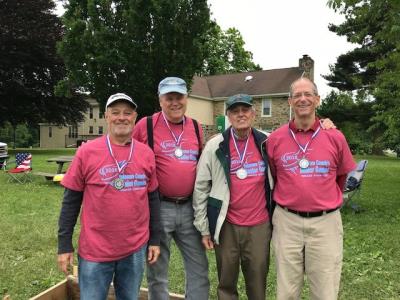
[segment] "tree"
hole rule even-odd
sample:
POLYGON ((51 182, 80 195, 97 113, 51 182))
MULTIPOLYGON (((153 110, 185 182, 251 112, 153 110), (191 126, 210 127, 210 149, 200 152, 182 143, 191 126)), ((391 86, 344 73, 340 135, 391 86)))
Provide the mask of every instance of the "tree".
POLYGON ((81 121, 87 104, 78 97, 56 97, 54 91, 54 85, 65 76, 64 65, 56 53, 56 42, 61 39, 62 31, 61 24, 56 15, 53 14, 54 4, 51 0, 0 0, 0 112, 0 125, 8 121, 16 129, 17 124, 25 124, 34 125, 40 122, 47 122, 62 124, 81 121))
POLYGON ((374 104, 373 102, 369 102, 358 99, 350 92, 339 92, 331 91, 329 95, 323 100, 321 105, 318 109, 318 114, 322 117, 328 117, 334 120, 336 125, 343 133, 345 135, 351 149, 355 153, 371 153, 372 149, 371 144, 373 140, 373 136, 365 130, 372 125, 371 119, 374 115, 372 108, 374 104))
POLYGON ((237 29, 233 28, 223 31, 215 21, 211 21, 211 26, 207 34, 207 38, 205 46, 205 57, 201 71, 198 75, 211 75, 261 70, 260 66, 252 61, 253 57, 252 52, 244 50, 244 45, 245 43, 240 33, 237 29))
POLYGON ((168 76, 180 76, 190 83, 193 75, 201 68, 204 52, 205 35, 210 25, 209 16, 209 11, 206 0, 113 0, 70 0, 66 7, 66 11, 63 17, 63 22, 66 28, 65 36, 59 46, 59 52, 64 59, 68 73, 65 79, 59 82, 57 90, 60 94, 67 94, 68 86, 77 86, 80 90, 90 93, 102 106, 110 94, 117 92, 124 92, 132 96, 138 102, 140 114, 151 114, 158 105, 157 94, 157 85, 162 78, 168 76))
POLYGON ((358 45, 354 50, 340 56, 335 64, 331 68, 331 74, 323 76, 329 81, 329 85, 344 90, 357 92, 374 101, 372 108, 374 112, 373 122, 369 128, 369 132, 376 136, 375 144, 385 147, 397 148, 400 144, 400 136, 398 128, 400 127, 400 43, 400 2, 388 0, 329 0, 328 3, 332 8, 345 16, 346 20, 341 25, 330 25, 330 30, 341 36, 346 36, 349 41, 358 45))

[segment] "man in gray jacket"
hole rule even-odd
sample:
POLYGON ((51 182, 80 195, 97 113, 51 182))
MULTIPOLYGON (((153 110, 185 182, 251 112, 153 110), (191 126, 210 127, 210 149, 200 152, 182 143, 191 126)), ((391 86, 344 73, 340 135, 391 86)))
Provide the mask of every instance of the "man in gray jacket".
POLYGON ((227 110, 227 115, 232 126, 223 133, 212 138, 206 145, 197 167, 197 174, 193 198, 193 203, 195 219, 194 224, 202 235, 202 241, 207 250, 215 248, 219 284, 217 290, 218 299, 238 299, 237 284, 240 266, 245 280, 247 297, 253 300, 264 300, 266 295, 266 282, 269 260, 269 248, 271 235, 270 216, 271 208, 270 185, 268 171, 268 162, 264 146, 266 136, 252 127, 255 117, 255 111, 252 104, 252 99, 249 95, 239 94, 230 97, 226 104, 227 110))

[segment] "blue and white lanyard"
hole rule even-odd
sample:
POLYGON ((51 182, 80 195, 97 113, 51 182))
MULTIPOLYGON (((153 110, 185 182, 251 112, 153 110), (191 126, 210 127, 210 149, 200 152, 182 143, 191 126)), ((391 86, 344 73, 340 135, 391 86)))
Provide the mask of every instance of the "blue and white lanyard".
POLYGON ((169 123, 164 114, 164 112, 161 112, 164 120, 166 124, 166 125, 170 132, 175 142, 175 145, 178 146, 180 145, 182 137, 184 132, 185 122, 185 117, 182 118, 182 130, 181 134, 177 137, 171 129, 169 125, 169 123))
POLYGON ((240 165, 232 171, 234 171, 244 166, 243 165, 243 164, 247 150, 250 135, 249 133, 246 140, 245 147, 243 153, 240 153, 239 148, 238 148, 236 139, 233 128, 231 126, 231 136, 233 140, 234 144, 234 146, 239 157, 240 161, 240 165))
POLYGON ((317 136, 321 128, 320 125, 316 131, 315 131, 311 137, 311 139, 307 142, 305 146, 300 145, 300 143, 298 142, 294 133, 290 127, 289 128, 289 132, 290 132, 292 137, 298 146, 301 151, 303 152, 303 155, 305 155, 308 147, 311 143, 313 139, 317 136))
POLYGON ((134 143, 132 138, 131 140, 130 152, 129 155, 128 160, 121 164, 121 166, 120 166, 113 153, 110 140, 109 137, 108 133, 107 136, 106 143, 110 154, 113 159, 114 160, 118 170, 119 175, 122 171, 123 171, 130 161, 132 157, 133 151, 133 147, 134 143))

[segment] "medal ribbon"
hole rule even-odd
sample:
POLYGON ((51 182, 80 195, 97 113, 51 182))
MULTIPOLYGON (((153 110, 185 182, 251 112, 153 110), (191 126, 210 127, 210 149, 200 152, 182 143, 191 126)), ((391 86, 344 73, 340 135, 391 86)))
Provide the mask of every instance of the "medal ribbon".
POLYGON ((311 138, 306 144, 304 147, 299 144, 301 143, 298 142, 294 133, 289 127, 289 130, 290 132, 292 137, 298 146, 299 148, 303 153, 305 156, 308 147, 311 143, 313 139, 317 136, 321 128, 320 125, 316 131, 315 131, 311 137, 311 138))
POLYGON ((131 159, 133 151, 133 139, 131 139, 131 143, 129 156, 127 161, 120 166, 113 153, 110 140, 109 137, 108 133, 106 141, 107 147, 111 156, 114 160, 118 170, 119 175, 124 169, 127 165, 131 159))
MULTIPOLYGON (((238 148, 236 138, 232 126, 231 129, 231 136, 233 140, 234 144, 234 146, 238 155, 240 160, 240 164, 238 168, 234 169, 236 170, 244 166, 243 165, 243 164, 246 152, 247 152, 247 148, 250 135, 249 133, 246 140, 246 141, 244 150, 242 154, 240 152, 238 148)), ((232 171, 234 171, 233 169, 232 171)))
POLYGON ((182 118, 182 130, 181 134, 177 137, 176 136, 172 130, 169 125, 169 123, 165 116, 163 111, 161 112, 164 120, 175 142, 175 145, 178 146, 179 146, 180 143, 184 132, 185 121, 185 117, 182 118))

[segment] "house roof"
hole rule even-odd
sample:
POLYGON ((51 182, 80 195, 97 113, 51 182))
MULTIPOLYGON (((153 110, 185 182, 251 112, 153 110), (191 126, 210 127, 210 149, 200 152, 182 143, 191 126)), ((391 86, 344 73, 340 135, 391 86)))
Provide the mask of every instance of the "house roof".
POLYGON ((291 68, 288 68, 239 73, 200 77, 196 76, 193 79, 190 95, 194 96, 210 98, 225 98, 239 93, 243 93, 251 95, 262 95, 281 94, 288 93, 290 84, 302 75, 303 71, 298 67, 291 68), (247 76, 252 76, 252 79, 247 81, 245 80, 247 76))

